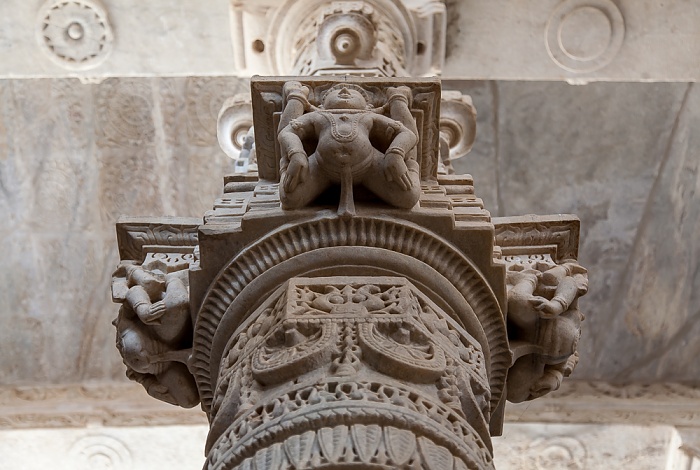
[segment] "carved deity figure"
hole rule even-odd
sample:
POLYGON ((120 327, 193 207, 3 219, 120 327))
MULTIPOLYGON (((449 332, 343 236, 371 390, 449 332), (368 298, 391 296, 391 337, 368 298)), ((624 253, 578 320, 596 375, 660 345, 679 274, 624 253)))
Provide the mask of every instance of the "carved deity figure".
POLYGON ((588 291, 587 270, 574 262, 568 262, 558 265, 546 262, 538 262, 531 268, 516 264, 507 272, 509 320, 514 327, 513 350, 519 357, 509 372, 508 399, 514 403, 536 398, 559 388, 562 379, 572 372, 578 360, 577 345, 581 333, 580 324, 584 317, 577 307, 577 299, 588 291))
POLYGON ((169 272, 165 264, 156 260, 142 266, 129 262, 122 262, 115 274, 113 290, 115 299, 123 302, 118 318, 114 322, 117 329, 117 346, 127 367, 127 376, 143 385, 151 396, 167 402, 189 408, 200 402, 195 382, 186 365, 190 350, 181 348, 187 338, 191 337, 192 329, 189 308, 189 296, 187 270, 169 272), (123 297, 118 292, 125 292, 123 297))
POLYGON ((341 184, 341 198, 339 214, 354 213, 352 186, 359 183, 390 205, 409 209, 417 203, 420 193, 419 165, 416 160, 417 129, 409 107, 412 92, 407 87, 389 88, 387 103, 381 108, 370 108, 365 90, 357 86, 344 83, 333 86, 324 94, 322 107, 312 106, 308 100, 309 88, 297 82, 288 82, 285 87, 286 106, 282 115, 278 137, 282 156, 280 195, 283 208, 292 209, 306 206, 332 185, 341 184))

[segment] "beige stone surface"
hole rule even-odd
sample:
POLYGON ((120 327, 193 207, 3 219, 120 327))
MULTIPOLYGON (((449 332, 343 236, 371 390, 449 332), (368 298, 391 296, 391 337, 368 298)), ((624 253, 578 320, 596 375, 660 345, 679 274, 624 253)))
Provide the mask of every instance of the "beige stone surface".
POLYGON ((677 433, 673 427, 665 426, 587 425, 544 425, 539 423, 506 425, 504 435, 495 442, 495 462, 497 470, 543 470, 566 469, 594 470, 619 469, 651 470, 666 469, 670 470, 684 467, 667 465, 671 456, 677 452, 677 433))
MULTIPOLYGON (((161 75, 170 76, 231 74, 235 72, 230 36, 227 0, 185 1, 175 5, 167 1, 143 2, 138 0, 114 1, 84 0, 71 0, 68 4, 83 5, 101 5, 106 13, 106 19, 113 33, 112 50, 107 57, 87 70, 77 71, 63 60, 55 58, 49 51, 42 48, 43 40, 40 32, 45 18, 56 2, 3 1, 0 5, 0 51, 3 58, 0 75, 5 78, 75 76, 92 77, 161 75)), ((70 20, 78 19, 74 10, 68 12, 70 20)), ((54 17, 53 23, 61 23, 54 17)))
POLYGON ((119 215, 158 214, 201 216, 221 190, 222 175, 232 170, 232 161, 220 151, 216 138, 216 117, 221 105, 228 94, 244 89, 245 84, 235 79, 111 79, 99 85, 85 85, 74 79, 0 81, 0 232, 8 245, 8 262, 14 269, 4 271, 0 310, 0 341, 3 345, 0 363, 3 383, 62 383, 91 379, 121 379, 124 371, 114 347, 114 332, 110 323, 116 312, 111 304, 107 287, 117 259, 114 224, 119 215))
POLYGON ((448 5, 447 55, 443 75, 449 78, 527 80, 568 80, 574 83, 603 80, 626 81, 682 81, 697 80, 700 75, 698 62, 692 59, 700 54, 700 31, 697 26, 700 16, 700 4, 696 1, 674 2, 658 2, 634 0, 547 0, 514 4, 508 0, 484 2, 476 0, 449 0, 448 5))
POLYGON ((207 425, 193 426, 117 427, 93 426, 75 429, 51 429, 11 430, 0 431, 0 468, 35 470, 50 468, 60 470, 91 470, 102 469, 125 470, 188 470, 201 468, 204 458, 201 450, 206 437, 207 425))
POLYGON ((692 322, 698 313, 691 286, 696 284, 698 258, 694 253, 697 236, 696 218, 692 215, 698 183, 695 167, 700 157, 692 143, 697 137, 696 87, 685 84, 593 84, 576 88, 565 84, 492 82, 487 92, 486 84, 472 83, 457 86, 472 93, 479 115, 477 139, 471 154, 455 163, 456 170, 474 174, 476 189, 495 214, 511 215, 525 213, 576 213, 582 220, 580 263, 588 268, 591 284, 581 307, 587 317, 580 346, 581 361, 574 378, 617 381, 697 380, 696 362, 689 357, 698 353, 693 341, 692 322), (483 189, 482 174, 488 185, 483 189))
MULTIPOLYGON (((513 3, 506 0, 484 2, 473 0, 448 0, 446 15, 437 14, 435 21, 428 21, 425 6, 415 19, 426 52, 417 62, 420 73, 439 68, 443 43, 432 38, 433 31, 442 31, 441 20, 447 19, 446 53, 443 74, 446 78, 591 81, 604 80, 629 81, 697 81, 700 75, 697 58, 700 54, 700 2, 692 0, 659 3, 651 0, 543 0, 536 3, 513 3)), ((225 75, 271 73, 268 56, 255 52, 253 44, 260 38, 267 40, 267 27, 272 23, 274 10, 265 12, 266 5, 280 5, 282 1, 242 3, 252 12, 240 18, 232 12, 242 9, 227 0, 182 1, 175 5, 167 0, 102 0, 70 0, 69 5, 87 5, 96 10, 102 10, 113 39, 107 47, 111 50, 88 63, 87 69, 54 57, 45 46, 41 29, 53 2, 6 0, 0 6, 0 78, 81 76, 86 79, 120 76, 146 76, 225 75), (248 52, 236 51, 240 43, 248 52)), ((302 21, 297 17, 286 27, 293 28, 302 21)), ((62 43, 61 35, 56 32, 53 39, 62 43)), ((423 2, 409 1, 409 7, 423 2)), ((267 43, 268 53, 275 44, 267 43)), ((281 11, 291 11, 287 4, 281 11)))

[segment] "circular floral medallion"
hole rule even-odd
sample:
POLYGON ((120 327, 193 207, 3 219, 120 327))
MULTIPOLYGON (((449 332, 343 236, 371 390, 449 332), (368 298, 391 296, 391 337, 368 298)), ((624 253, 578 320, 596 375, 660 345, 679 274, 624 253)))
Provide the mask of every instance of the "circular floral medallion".
POLYGON ((113 40, 112 31, 107 19, 106 11, 94 1, 82 0, 48 0, 40 10, 38 25, 38 38, 42 48, 54 62, 63 67, 76 70, 82 70, 92 68, 104 61, 111 51, 113 40))

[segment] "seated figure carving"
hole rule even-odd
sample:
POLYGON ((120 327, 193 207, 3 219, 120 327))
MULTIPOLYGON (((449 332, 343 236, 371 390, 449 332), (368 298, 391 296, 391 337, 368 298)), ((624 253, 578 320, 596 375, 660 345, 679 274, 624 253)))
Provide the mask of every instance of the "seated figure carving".
POLYGON ((127 367, 127 376, 142 385, 151 396, 166 402, 189 408, 196 405, 200 400, 194 380, 186 365, 191 350, 182 348, 182 344, 191 333, 191 323, 189 311, 189 294, 187 284, 187 270, 180 270, 168 273, 168 268, 157 261, 142 266, 129 262, 123 262, 116 271, 113 292, 125 292, 122 298, 114 298, 123 302, 118 318, 113 322, 117 329, 117 346, 127 367))
POLYGON ((306 206, 332 185, 341 184, 340 214, 354 214, 353 184, 361 184, 388 204, 402 208, 412 208, 420 197, 420 183, 419 166, 416 160, 417 128, 410 111, 411 90, 406 87, 389 88, 385 106, 378 108, 370 108, 365 90, 355 85, 343 83, 334 86, 325 92, 322 107, 315 107, 308 102, 309 88, 297 82, 288 82, 285 87, 286 105, 282 115, 278 137, 281 151, 281 173, 280 196, 283 208, 294 209, 306 206), (385 151, 381 151, 379 141, 388 144, 385 151))
POLYGON ((508 399, 514 403, 537 398, 559 388, 563 378, 572 372, 578 360, 577 345, 581 333, 580 324, 584 317, 577 307, 577 299, 588 291, 587 270, 574 262, 568 262, 558 265, 546 262, 538 262, 531 268, 515 264, 507 273, 509 320, 514 326, 512 346, 517 359, 509 372, 508 399))

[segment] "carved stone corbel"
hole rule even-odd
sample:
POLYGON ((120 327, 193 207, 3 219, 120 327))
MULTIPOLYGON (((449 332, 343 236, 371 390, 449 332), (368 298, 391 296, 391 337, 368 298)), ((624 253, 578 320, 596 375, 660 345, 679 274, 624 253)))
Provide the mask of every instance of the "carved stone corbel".
POLYGON ((494 221, 496 228, 496 242, 500 244, 507 267, 506 279, 507 283, 509 339, 514 360, 508 375, 508 400, 515 403, 535 399, 559 388, 563 379, 571 374, 578 361, 577 348, 584 316, 578 309, 578 299, 588 291, 587 271, 576 262, 579 233, 579 219, 573 216, 526 216, 522 217, 501 218, 494 221))
POLYGON ((117 227, 120 252, 122 260, 112 278, 112 300, 122 305, 118 316, 113 323, 117 331, 117 347, 127 368, 127 377, 141 384, 151 396, 163 401, 188 408, 195 406, 200 401, 193 375, 188 370, 187 363, 191 354, 192 324, 189 300, 189 268, 197 263, 196 254, 196 220, 176 219, 163 219, 161 224, 154 220, 123 219, 117 227))
MULTIPOLYGON (((117 224, 121 261, 113 280, 113 298, 122 305, 117 321, 118 345, 130 376, 157 398, 186 407, 200 402, 210 421, 206 470, 352 468, 493 469, 491 437, 501 435, 506 398, 514 402, 533 399, 555 389, 574 366, 582 316, 577 299, 587 291, 587 273, 577 262, 579 220, 571 216, 533 216, 492 219, 475 193, 470 175, 448 175, 440 171, 440 84, 438 80, 343 76, 339 77, 252 78, 251 92, 258 173, 232 174, 224 178, 224 192, 202 221, 128 219, 117 224)), ((442 126, 444 144, 465 153, 474 134, 468 118, 456 142, 442 126)), ((476 117, 466 98, 454 95, 444 115, 476 117)), ((238 105, 232 101, 222 112, 222 136, 231 136, 238 105)), ((342 7, 361 8, 362 2, 342 7)))

